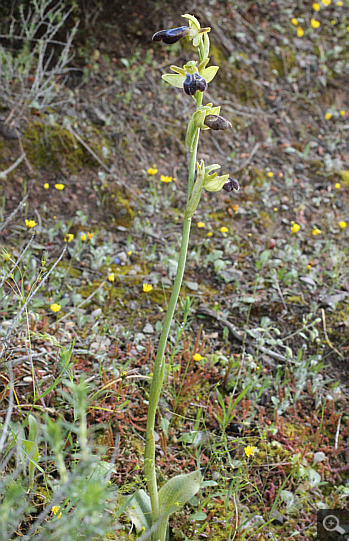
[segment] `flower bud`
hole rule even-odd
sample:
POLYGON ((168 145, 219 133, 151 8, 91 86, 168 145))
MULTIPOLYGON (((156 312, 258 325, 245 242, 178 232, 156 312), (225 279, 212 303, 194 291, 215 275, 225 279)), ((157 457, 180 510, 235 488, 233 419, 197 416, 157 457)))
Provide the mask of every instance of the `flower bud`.
POLYGON ((224 183, 223 189, 228 192, 231 192, 233 189, 238 191, 240 188, 238 180, 229 177, 225 184, 224 183))
POLYGON ((182 26, 177 28, 166 30, 162 30, 154 34, 152 38, 153 41, 162 41, 167 44, 172 44, 176 42, 182 38, 190 33, 190 28, 187 26, 182 26))
POLYGON ((204 124, 211 129, 216 131, 221 130, 225 130, 231 127, 232 127, 232 125, 229 121, 222 117, 217 115, 208 115, 205 117, 204 124))

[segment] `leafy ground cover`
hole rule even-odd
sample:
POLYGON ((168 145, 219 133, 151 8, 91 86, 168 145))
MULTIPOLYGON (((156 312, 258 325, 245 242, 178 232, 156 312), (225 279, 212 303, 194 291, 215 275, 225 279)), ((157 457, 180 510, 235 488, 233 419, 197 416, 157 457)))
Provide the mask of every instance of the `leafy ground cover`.
MULTIPOLYGON (((220 162, 224 171, 239 179, 240 192, 233 194, 206 194, 196 212, 181 300, 167 353, 168 373, 157 421, 157 464, 160 485, 175 474, 201 467, 205 478, 200 494, 171 520, 170 539, 315 539, 317 508, 344 507, 348 494, 348 416, 349 336, 348 239, 349 149, 347 140, 349 101, 347 88, 349 35, 345 1, 291 4, 280 2, 198 2, 195 13, 203 25, 212 26, 213 62, 220 66, 216 86, 205 93, 205 99, 222 104, 222 113, 234 124, 229 133, 205 133, 199 149, 200 157, 220 162)), ((156 346, 175 271, 183 215, 186 166, 185 127, 192 111, 188 96, 159 82, 171 64, 184 64, 192 55, 188 42, 154 48, 150 40, 154 31, 181 24, 176 6, 126 5, 124 18, 105 9, 95 13, 95 31, 89 35, 76 34, 74 70, 61 88, 60 103, 41 108, 33 102, 17 120, 23 138, 0 140, 2 172, 25 154, 17 168, 2 177, 1 240, 1 413, 4 425, 11 405, 11 431, 3 451, 5 504, 0 512, 5 537, 134 539, 131 521, 117 510, 116 497, 144 486, 143 461, 148 392, 156 346), (7 518, 14 494, 20 496, 19 517, 7 518), (14 381, 13 403, 8 387, 14 381), (107 474, 110 483, 100 488, 107 474)), ((195 12, 188 2, 179 11, 195 12)))

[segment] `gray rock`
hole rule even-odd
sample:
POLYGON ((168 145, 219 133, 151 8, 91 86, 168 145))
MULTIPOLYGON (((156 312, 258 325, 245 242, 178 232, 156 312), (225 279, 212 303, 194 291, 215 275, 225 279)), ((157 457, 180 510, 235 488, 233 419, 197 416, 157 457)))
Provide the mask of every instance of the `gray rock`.
POLYGON ((16 128, 2 123, 0 123, 0 134, 6 139, 11 140, 15 140, 22 139, 23 137, 22 133, 16 128))
POLYGON ((324 452, 319 451, 314 454, 314 461, 316 464, 325 460, 326 456, 324 452))
POLYGON ((149 323, 148 323, 144 326, 143 331, 146 334, 152 334, 154 333, 154 329, 152 325, 149 323))

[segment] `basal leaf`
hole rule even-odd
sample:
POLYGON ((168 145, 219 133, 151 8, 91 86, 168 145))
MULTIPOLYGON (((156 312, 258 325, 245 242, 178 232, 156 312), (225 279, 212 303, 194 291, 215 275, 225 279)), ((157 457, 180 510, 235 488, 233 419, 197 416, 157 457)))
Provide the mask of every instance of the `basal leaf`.
POLYGON ((150 498, 143 489, 139 489, 133 496, 130 501, 130 495, 118 495, 118 500, 121 505, 124 505, 129 499, 129 502, 124 509, 131 519, 136 529, 137 533, 141 532, 143 528, 147 531, 151 529, 152 523, 152 515, 150 498))
POLYGON ((184 474, 174 477, 165 483, 165 485, 159 490, 160 515, 167 520, 171 514, 181 509, 185 503, 193 497, 197 493, 200 488, 202 477, 201 472, 198 470, 188 474, 184 474))

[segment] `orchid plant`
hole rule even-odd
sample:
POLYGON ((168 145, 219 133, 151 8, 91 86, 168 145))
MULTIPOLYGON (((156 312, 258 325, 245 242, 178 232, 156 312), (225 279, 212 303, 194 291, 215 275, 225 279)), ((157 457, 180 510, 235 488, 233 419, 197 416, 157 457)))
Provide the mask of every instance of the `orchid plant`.
POLYGON ((187 35, 198 50, 199 60, 187 62, 183 67, 171 66, 173 73, 162 75, 163 79, 172 86, 183 89, 186 94, 192 97, 196 106, 188 125, 186 143, 190 153, 187 200, 177 271, 160 338, 152 378, 148 409, 144 466, 147 487, 149 495, 142 489, 131 496, 121 496, 121 503, 135 525, 137 532, 143 532, 140 539, 149 539, 153 541, 164 541, 168 535, 168 524, 169 516, 183 507, 200 489, 202 478, 200 470, 173 477, 158 491, 155 462, 155 443, 154 434, 155 418, 165 374, 165 350, 171 324, 179 295, 184 273, 192 217, 199 203, 203 189, 213 192, 223 189, 228 192, 239 189, 238 181, 226 174, 218 176, 216 171, 221 168, 219 164, 205 165, 203 159, 197 164, 197 152, 200 132, 207 130, 224 130, 230 127, 232 123, 220 116, 220 107, 212 104, 202 105, 203 95, 208 85, 214 78, 218 70, 218 66, 208 66, 210 43, 208 35, 210 28, 201 28, 198 20, 193 15, 185 14, 184 18, 188 19, 190 25, 168 30, 162 30, 153 35, 153 41, 172 44, 187 35))

